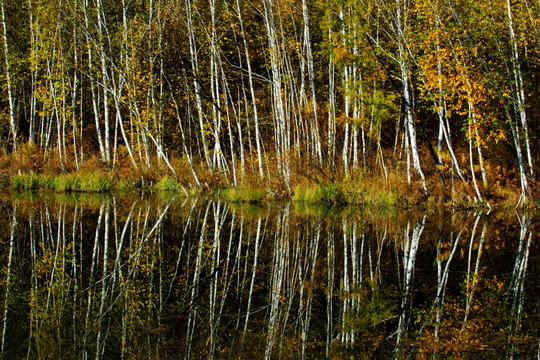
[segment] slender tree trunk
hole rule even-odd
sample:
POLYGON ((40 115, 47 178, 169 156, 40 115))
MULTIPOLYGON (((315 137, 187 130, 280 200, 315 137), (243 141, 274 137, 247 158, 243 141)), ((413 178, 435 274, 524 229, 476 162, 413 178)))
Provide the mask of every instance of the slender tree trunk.
POLYGON ((525 145, 525 150, 527 158, 527 162, 529 167, 529 174, 532 179, 534 179, 534 170, 530 146, 525 100, 525 92, 518 48, 518 43, 515 34, 510 0, 506 0, 507 8, 508 26, 512 49, 512 69, 514 80, 514 100, 518 114, 516 116, 519 114, 519 120, 523 129, 523 134, 525 145))
POLYGON ((282 94, 282 74, 280 66, 281 55, 279 49, 276 25, 273 10, 273 0, 263 0, 265 10, 264 17, 270 52, 270 58, 272 77, 272 88, 275 124, 275 134, 276 156, 278 163, 278 167, 283 177, 287 188, 290 184, 289 163, 289 135, 282 94))
MULTIPOLYGON (((331 53, 328 65, 329 77, 328 81, 329 89, 328 88, 329 96, 328 123, 328 156, 330 160, 332 169, 333 171, 335 168, 336 146, 336 100, 335 77, 335 55, 331 53)), ((328 37, 330 42, 333 41, 333 32, 330 28, 328 31, 328 37)))
POLYGON ((413 166, 417 173, 420 177, 422 181, 422 184, 425 195, 428 195, 427 183, 420 164, 420 159, 417 146, 416 135, 416 125, 414 119, 412 107, 412 97, 410 92, 409 83, 408 70, 404 62, 400 66, 401 68, 401 73, 403 85, 403 94, 406 104, 406 116, 405 120, 406 124, 406 130, 413 162, 413 166))
POLYGON ((105 160, 109 165, 111 162, 110 122, 109 105, 109 79, 106 61, 107 54, 105 52, 105 36, 104 32, 106 31, 105 16, 102 7, 102 0, 97 0, 96 4, 97 6, 98 41, 100 51, 101 75, 103 97, 104 135, 104 144, 105 160))
MULTIPOLYGON (((78 171, 79 168, 79 163, 77 143, 78 126, 77 125, 77 106, 78 84, 79 79, 78 78, 79 54, 78 51, 77 31, 75 28, 73 31, 74 55, 74 59, 75 69, 73 70, 73 74, 71 90, 71 96, 72 128, 72 138, 75 164, 78 171)), ((80 100, 82 103, 82 98, 80 100)), ((82 152, 82 149, 79 150, 82 152)))
POLYGON ((314 65, 313 58, 309 25, 309 20, 307 4, 307 0, 302 0, 303 27, 304 43, 308 73, 311 103, 313 114, 311 122, 312 122, 312 129, 315 152, 318 158, 320 164, 322 164, 322 155, 320 135, 317 112, 317 107, 315 83, 314 65))
POLYGON ((5 12, 5 7, 4 0, 0 0, 0 8, 2 20, 3 40, 4 49, 5 55, 5 72, 9 106, 9 117, 10 131, 12 138, 13 143, 12 148, 13 153, 17 153, 17 128, 15 116, 15 102, 12 85, 10 55, 7 34, 7 28, 5 12))
POLYGON ((90 22, 89 5, 88 0, 85 0, 83 7, 84 11, 85 29, 86 39, 87 43, 86 43, 88 55, 88 68, 90 76, 90 86, 92 98, 92 107, 94 115, 95 124, 96 128, 96 133, 100 152, 102 160, 106 160, 106 155, 101 129, 100 121, 99 100, 99 96, 96 89, 93 59, 93 52, 92 48, 93 41, 90 22))
POLYGON ((468 136, 469 152, 470 170, 474 188, 479 200, 482 201, 482 196, 477 184, 474 166, 473 155, 473 144, 472 117, 472 106, 473 105, 469 104, 469 116, 470 118, 468 124, 468 136))
MULTIPOLYGON (((184 128, 182 124, 182 120, 180 114, 178 104, 173 94, 172 98, 175 108, 180 130, 184 152, 187 158, 189 166, 196 183, 198 187, 201 187, 201 183, 194 168, 192 157, 190 152, 188 149, 186 142, 186 138, 184 128)), ((187 86, 186 81, 183 86, 187 86)), ((186 77, 185 80, 187 81, 186 77)))
POLYGON ((210 51, 210 83, 212 98, 212 113, 213 133, 214 141, 213 158, 212 166, 217 167, 220 171, 225 169, 225 163, 220 138, 222 120, 221 111, 221 99, 220 76, 220 59, 217 41, 216 20, 216 7, 215 0, 210 0, 211 22, 210 51))
POLYGON ((201 141, 203 146, 205 160, 211 171, 212 171, 212 164, 209 153, 208 142, 206 135, 207 130, 204 121, 204 117, 199 80, 199 74, 198 57, 196 47, 196 43, 192 11, 192 0, 185 0, 185 7, 190 51, 192 71, 193 71, 193 80, 196 104, 200 128, 201 141))
POLYGON ((259 173, 259 177, 262 179, 264 175, 262 155, 261 144, 261 139, 259 125, 259 120, 257 107, 256 96, 254 89, 253 82, 253 76, 250 57, 247 40, 245 32, 244 27, 241 9, 239 0, 236 1, 236 2, 242 38, 244 46, 247 66, 250 91, 251 98, 253 107, 253 117, 255 132, 255 140, 257 152, 258 167, 259 173))
MULTIPOLYGON (((459 164, 455 155, 451 140, 451 135, 446 108, 446 103, 443 85, 443 77, 442 61, 440 55, 441 48, 440 50, 439 38, 437 37, 436 49, 437 59, 438 90, 438 96, 435 105, 437 109, 437 113, 439 118, 439 132, 438 141, 439 161, 442 165, 441 154, 443 150, 443 142, 445 143, 450 153, 453 166, 461 180, 465 182, 459 164)), ((439 22, 436 23, 439 30, 439 22)))
POLYGON ((410 82, 410 72, 409 63, 407 59, 408 53, 406 39, 406 27, 407 25, 402 17, 408 15, 408 3, 404 0, 396 0, 395 32, 398 37, 397 41, 398 50, 397 59, 399 64, 403 95, 403 99, 405 103, 405 122, 414 168, 421 179, 424 192, 427 197, 428 193, 427 184, 423 171, 421 167, 417 144, 416 131, 416 125, 414 115, 414 102, 410 82))
POLYGON ((37 61, 34 59, 37 55, 37 46, 36 37, 34 29, 34 9, 33 5, 32 0, 28 0, 30 29, 30 49, 31 71, 31 75, 30 102, 29 125, 29 143, 35 143, 36 121, 36 97, 35 99, 37 76, 38 76, 37 69, 37 61))

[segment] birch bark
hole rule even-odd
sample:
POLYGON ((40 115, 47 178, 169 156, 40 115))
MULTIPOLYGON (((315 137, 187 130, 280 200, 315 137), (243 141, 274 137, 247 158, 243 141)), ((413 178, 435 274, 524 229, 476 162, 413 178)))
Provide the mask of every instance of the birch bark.
POLYGON ((5 72, 7 87, 9 107, 9 117, 10 131, 12 138, 12 149, 15 154, 17 151, 17 129, 15 115, 15 108, 13 92, 12 86, 10 54, 9 49, 7 34, 7 28, 5 12, 5 0, 0 0, 0 8, 2 20, 3 40, 4 49, 5 57, 5 72))

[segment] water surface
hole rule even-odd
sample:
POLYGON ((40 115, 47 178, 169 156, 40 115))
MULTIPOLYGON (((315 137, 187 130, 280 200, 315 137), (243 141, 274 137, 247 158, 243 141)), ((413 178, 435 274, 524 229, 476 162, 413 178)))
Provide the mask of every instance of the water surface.
POLYGON ((260 206, 236 205, 208 199, 178 199, 165 196, 113 196, 75 195, 55 196, 24 194, 2 197, 0 227, 0 265, 1 353, 3 358, 54 359, 148 359, 371 358, 387 359, 438 358, 538 358, 540 350, 539 309, 540 276, 537 220, 524 213, 446 213, 422 210, 393 212, 374 209, 334 209, 305 207, 292 203, 267 204, 260 206))

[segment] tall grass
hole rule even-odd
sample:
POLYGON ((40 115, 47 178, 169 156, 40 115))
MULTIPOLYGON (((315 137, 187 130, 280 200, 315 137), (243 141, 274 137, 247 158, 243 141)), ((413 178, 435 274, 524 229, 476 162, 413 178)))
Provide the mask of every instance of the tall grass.
POLYGON ((262 201, 266 198, 266 194, 265 190, 248 187, 229 187, 219 191, 218 196, 221 198, 234 203, 242 202, 249 203, 257 203, 262 201))
POLYGON ((367 205, 386 206, 390 207, 399 206, 403 203, 403 197, 398 190, 373 181, 359 177, 354 179, 346 178, 343 182, 320 185, 319 184, 299 185, 295 186, 293 190, 292 200, 299 203, 310 204, 343 205, 367 205))
POLYGON ((327 185, 298 185, 294 187, 293 192, 292 200, 296 202, 301 202, 309 204, 317 204, 321 203, 328 204, 343 204, 347 202, 343 195, 341 186, 336 184, 331 184, 327 185))
POLYGON ((56 176, 31 173, 23 173, 14 176, 12 185, 15 190, 27 190, 48 189, 60 192, 74 192, 78 191, 85 192, 106 192, 111 190, 111 177, 108 173, 97 172, 93 173, 74 173, 64 174, 56 176))
POLYGON ((49 188, 49 183, 48 185, 49 180, 46 176, 38 174, 30 173, 22 173, 17 175, 13 178, 12 187, 17 190, 34 190, 42 188, 49 188))
POLYGON ((180 184, 174 179, 167 176, 164 176, 156 183, 155 188, 160 191, 176 191, 180 189, 180 184))
MULTIPOLYGON (((5 185, 0 182, 0 187, 11 187, 17 191, 46 189, 58 192, 101 192, 149 189, 165 192, 179 192, 189 196, 196 196, 202 192, 217 193, 219 197, 233 203, 259 203, 270 198, 291 199, 298 204, 313 205, 320 204, 327 207, 337 205, 350 205, 386 207, 404 207, 418 205, 433 207, 471 208, 484 205, 477 200, 470 184, 458 181, 452 189, 447 181, 446 186, 435 174, 428 178, 428 187, 430 191, 430 197, 426 198, 417 179, 409 183, 403 169, 390 169, 384 174, 359 169, 345 174, 338 168, 332 176, 318 176, 298 170, 294 173, 292 188, 283 185, 278 173, 271 175, 271 182, 266 177, 262 180, 258 177, 258 173, 248 174, 242 179, 244 185, 236 187, 228 187, 228 180, 223 174, 206 172, 203 165, 195 167, 202 186, 196 186, 188 162, 183 158, 171 159, 176 175, 172 177, 169 169, 157 163, 153 163, 151 167, 132 168, 128 161, 119 163, 113 170, 97 158, 88 158, 80 170, 75 171, 73 164, 62 164, 58 161, 49 160, 44 167, 45 160, 34 145, 27 145, 16 154, 0 157, 0 165, 5 178, 5 185)), ((533 183, 534 192, 527 202, 520 202, 520 189, 511 183, 503 183, 498 180, 482 191, 485 199, 492 205, 511 208, 516 206, 536 208, 540 207, 540 184, 533 183)))
POLYGON ((296 202, 302 202, 310 204, 313 204, 322 202, 322 195, 320 190, 320 186, 316 185, 307 185, 309 186, 301 185, 294 186, 292 200, 296 202))
POLYGON ((104 173, 89 173, 85 174, 83 173, 80 180, 80 191, 97 192, 103 192, 110 191, 112 187, 111 184, 111 178, 110 174, 104 173))

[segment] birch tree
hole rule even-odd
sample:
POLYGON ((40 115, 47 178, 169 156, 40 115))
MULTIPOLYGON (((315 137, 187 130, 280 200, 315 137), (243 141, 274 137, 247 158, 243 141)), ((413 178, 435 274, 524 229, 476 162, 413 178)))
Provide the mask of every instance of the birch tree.
POLYGON ((5 7, 5 0, 0 0, 0 10, 2 19, 2 23, 4 56, 5 73, 8 96, 9 108, 9 122, 10 134, 12 138, 12 144, 13 152, 17 152, 17 129, 15 115, 15 101, 13 91, 11 64, 9 46, 8 35, 8 31, 6 22, 5 7))
POLYGON ((264 0, 264 19, 270 54, 270 61, 272 80, 272 92, 275 140, 275 146, 277 162, 278 167, 284 179, 285 184, 289 187, 290 179, 290 152, 290 139, 288 121, 285 112, 284 102, 282 96, 282 78, 281 61, 282 57, 279 44, 278 33, 278 28, 274 14, 274 0, 264 0))

